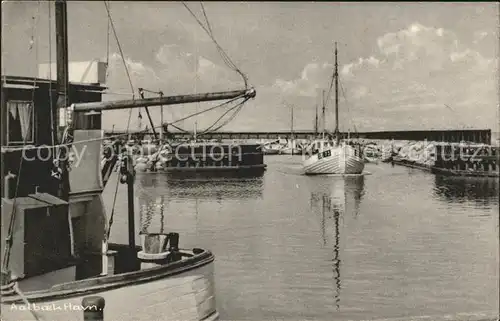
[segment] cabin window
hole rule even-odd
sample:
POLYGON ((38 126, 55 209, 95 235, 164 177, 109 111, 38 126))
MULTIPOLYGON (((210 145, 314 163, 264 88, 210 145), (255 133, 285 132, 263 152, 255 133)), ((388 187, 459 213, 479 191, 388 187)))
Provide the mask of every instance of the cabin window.
POLYGON ((8 143, 33 143, 34 139, 34 118, 33 103, 30 101, 7 101, 7 111, 8 115, 7 119, 8 143))

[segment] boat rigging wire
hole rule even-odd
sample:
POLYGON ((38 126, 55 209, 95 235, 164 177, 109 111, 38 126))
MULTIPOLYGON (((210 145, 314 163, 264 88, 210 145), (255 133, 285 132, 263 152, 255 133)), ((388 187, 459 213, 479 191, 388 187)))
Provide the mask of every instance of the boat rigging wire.
POLYGON ((39 313, 36 313, 35 309, 30 308, 31 305, 27 297, 26 296, 19 287, 18 284, 18 282, 14 282, 13 287, 14 292, 16 292, 19 296, 23 302, 30 311, 36 321, 41 321, 43 320, 40 315, 37 314, 39 313))
POLYGON ((338 79, 338 73, 336 69, 337 68, 334 68, 330 83, 328 93, 325 100, 324 104, 325 106, 327 105, 329 100, 331 97, 331 93, 332 91, 335 78, 336 76, 338 79))
POLYGON ((109 23, 113 32, 115 40, 116 40, 118 49, 119 49, 121 57, 127 76, 131 89, 132 95, 133 95, 132 99, 135 99, 135 94, 134 86, 133 86, 131 78, 125 58, 119 39, 117 35, 113 20, 111 16, 110 10, 107 1, 103 1, 106 8, 107 14, 109 19, 109 23))
MULTIPOLYGON (((245 89, 248 89, 248 79, 246 75, 236 66, 229 56, 219 44, 213 35, 213 31, 211 26, 205 9, 202 3, 201 4, 202 10, 207 26, 205 26, 189 7, 186 3, 182 2, 184 6, 194 18, 203 30, 204 30, 214 43, 221 57, 224 62, 228 67, 236 72, 241 76, 243 80, 245 85, 245 89)), ((168 126, 169 125, 183 132, 187 133, 190 132, 186 130, 174 125, 174 123, 180 122, 187 119, 225 105, 235 100, 233 99, 228 102, 220 104, 220 105, 198 112, 187 117, 179 119, 174 122, 162 124, 159 127, 161 129, 164 125, 168 126)), ((224 126, 238 114, 241 110, 241 108, 231 108, 220 117, 211 125, 205 130, 200 133, 208 132, 212 128, 226 115, 230 112, 234 110, 234 114, 230 116, 230 119, 222 124, 217 128, 221 128, 224 126)), ((152 93, 158 94, 158 92, 143 89, 144 91, 152 93)), ((113 23, 114 21, 110 20, 110 21, 114 32, 113 23)), ((152 126, 155 130, 158 126, 152 126)), ((140 112, 139 113, 139 118, 142 118, 140 112)), ((249 99, 245 99, 244 102, 245 102, 249 99)), ((237 106, 240 107, 241 103, 237 106)), ((122 57, 123 60, 123 54, 122 57)))
MULTIPOLYGON (((176 120, 167 124, 167 125, 171 125, 185 120, 199 115, 204 113, 229 104, 235 101, 244 97, 244 95, 242 95, 237 97, 220 104, 217 105, 195 113, 176 120)), ((222 116, 217 121, 208 128, 210 128, 214 126, 227 112, 222 116)), ((234 107, 230 109, 229 108, 228 112, 232 110, 234 107)), ((246 102, 248 99, 243 100, 246 102)), ((189 132, 185 130, 184 130, 182 131, 189 132)), ((208 131, 206 130, 201 133, 208 131)), ((179 129, 181 128, 176 128, 179 129)))
POLYGON ((350 120, 353 125, 354 129, 354 132, 357 133, 356 125, 352 116, 351 113, 350 103, 349 103, 345 94, 344 88, 339 78, 339 83, 341 90, 342 95, 346 103, 346 105, 348 113, 350 120))
POLYGON ((215 38, 213 34, 204 9, 203 4, 202 6, 208 28, 204 26, 200 19, 198 18, 185 2, 181 2, 184 6, 189 12, 197 22, 200 26, 207 34, 215 44, 218 50, 221 57, 228 67, 232 69, 239 74, 242 78, 244 82, 246 90, 248 87, 248 78, 234 63, 229 56, 219 44, 215 38))
MULTIPOLYGON (((110 37, 111 21, 109 16, 108 14, 107 23, 107 28, 106 47, 106 79, 108 78, 109 74, 109 67, 110 47, 110 37)), ((105 4, 107 1, 107 5, 109 9, 110 8, 110 4, 109 0, 105 0, 105 4)))
MULTIPOLYGON (((331 78, 331 79, 327 96, 325 101, 325 105, 329 104, 328 103, 328 101, 331 97, 331 91, 332 91, 335 78, 335 77, 339 78, 338 75, 338 70, 337 73, 335 69, 334 68, 333 74, 331 78)), ((339 80, 340 82, 340 79, 339 80)))
POLYGON ((217 119, 215 123, 204 131, 199 134, 200 135, 201 135, 217 131, 226 125, 231 121, 232 121, 242 108, 245 102, 249 100, 251 98, 245 98, 244 100, 239 103, 235 106, 226 111, 226 112, 217 119), (218 121, 220 121, 226 114, 235 109, 237 110, 224 122, 220 125, 214 129, 212 129, 218 121))
MULTIPOLYGON (((242 95, 225 102, 193 114, 189 115, 185 117, 169 123, 165 123, 165 125, 174 127, 174 128, 186 133, 191 132, 178 126, 173 125, 173 124, 181 122, 185 120, 199 115, 204 113, 229 104, 239 99, 245 97, 242 95)), ((205 130, 199 132, 197 135, 202 135, 208 133, 210 129, 217 125, 220 120, 231 111, 236 110, 230 117, 230 120, 225 122, 217 128, 219 129, 226 125, 231 120, 235 118, 237 114, 241 111, 243 105, 241 105, 250 99, 245 99, 241 104, 241 102, 234 106, 229 109, 205 130)), ((141 88, 145 92, 147 92, 156 94, 160 93, 154 91, 141 88)), ((158 128, 153 126, 154 129, 158 128)))
POLYGON ((200 3, 202 10, 207 26, 207 27, 210 32, 210 34, 213 34, 211 26, 206 13, 205 8, 202 1, 201 3, 200 1, 200 3))
MULTIPOLYGON (((216 46, 216 48, 223 61, 226 65, 228 67, 237 73, 241 76, 244 82, 246 90, 248 88, 248 78, 235 64, 229 56, 220 45, 215 38, 215 37, 204 6, 200 1, 200 3, 205 20, 206 26, 200 20, 189 7, 186 3, 182 2, 184 6, 194 18, 200 26, 207 34, 211 39, 216 46)), ((201 131, 199 135, 201 135, 217 125, 217 121, 218 123, 229 111, 234 110, 233 107, 221 117, 214 123, 207 128, 203 131, 201 131)), ((234 113, 231 117, 231 121, 242 109, 236 109, 234 113)), ((185 132, 189 132, 187 130, 181 129, 185 132)), ((219 127, 225 126, 228 122, 219 127)), ((180 130, 180 127, 173 127, 176 128, 180 130)))
MULTIPOLYGON (((109 26, 110 24, 112 30, 122 59, 131 89, 132 95, 132 99, 135 99, 135 92, 126 61, 114 24, 109 7, 108 1, 104 0, 104 3, 108 17, 109 21, 109 26)), ((119 184, 121 179, 117 179, 114 194, 112 209, 105 234, 105 241, 106 243, 109 239, 110 234, 114 216, 118 191, 119 184)), ((126 134, 128 134, 130 126, 131 119, 132 113, 132 109, 129 109, 129 111, 126 130, 126 134)))

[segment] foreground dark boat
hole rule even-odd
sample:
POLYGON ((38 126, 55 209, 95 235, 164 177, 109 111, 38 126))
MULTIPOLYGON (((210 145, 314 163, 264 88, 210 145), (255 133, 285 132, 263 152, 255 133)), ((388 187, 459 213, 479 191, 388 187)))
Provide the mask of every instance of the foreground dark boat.
MULTIPOLYGON (((127 255, 128 249, 110 243, 108 255, 114 254, 114 261, 128 262, 122 266, 116 265, 114 269, 118 269, 135 265, 139 268, 133 271, 67 282, 41 288, 36 287, 38 282, 49 285, 48 280, 57 278, 60 283, 65 275, 75 273, 76 267, 69 268, 51 275, 46 275, 2 286, 2 320, 35 320, 35 315, 45 320, 84 320, 84 298, 93 295, 98 295, 105 299, 105 305, 111 307, 106 310, 106 320, 127 320, 132 316, 136 319, 161 319, 167 317, 171 320, 217 320, 218 315, 215 309, 215 297, 213 277, 213 265, 214 257, 211 252, 200 249, 169 251, 183 257, 182 260, 153 266, 140 268, 141 262, 136 256, 127 255), (24 293, 17 289, 25 289, 24 293)), ((149 254, 150 258, 164 254, 149 254)), ((100 267, 99 261, 96 266, 100 267)))
POLYGON ((247 100, 255 96, 255 90, 251 89, 224 92, 160 97, 161 98, 102 102, 102 90, 107 89, 97 83, 91 86, 70 84, 68 74, 66 1, 55 1, 57 50, 57 84, 50 80, 30 79, 32 85, 20 84, 21 80, 2 76, 2 167, 4 179, 2 183, 2 234, 7 236, 2 240, 1 301, 2 321, 33 320, 89 320, 88 312, 101 314, 106 305, 106 319, 111 320, 217 320, 213 274, 214 255, 207 249, 179 249, 179 234, 173 232, 151 233, 141 228, 141 247, 136 246, 134 194, 135 171, 131 152, 118 142, 113 143, 111 155, 101 164, 103 133, 101 126, 101 111, 108 110, 241 98, 247 100), (128 244, 115 244, 109 240, 115 209, 107 213, 102 198, 102 193, 117 164, 119 168, 117 183, 127 184, 128 244))

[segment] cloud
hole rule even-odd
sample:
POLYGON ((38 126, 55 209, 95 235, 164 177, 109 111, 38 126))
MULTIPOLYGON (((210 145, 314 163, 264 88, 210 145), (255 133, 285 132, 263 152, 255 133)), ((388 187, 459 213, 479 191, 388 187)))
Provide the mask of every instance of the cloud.
POLYGON ((327 79, 331 77, 333 65, 327 63, 320 65, 317 63, 310 63, 304 67, 304 68, 299 79, 289 81, 280 79, 276 80, 273 86, 275 88, 282 91, 286 95, 296 95, 306 97, 316 97, 319 89, 321 88, 322 80, 327 79))
POLYGON ((352 75, 352 73, 356 71, 356 70, 368 68, 376 68, 380 65, 380 60, 377 59, 372 56, 366 59, 364 58, 359 58, 357 62, 347 64, 343 66, 340 72, 343 76, 347 76, 352 75))
MULTIPOLYGON (((129 71, 133 82, 135 86, 154 90, 158 90, 159 85, 165 92, 167 90, 173 94, 178 94, 218 90, 230 90, 243 87, 241 82, 235 72, 224 66, 218 65, 212 61, 198 54, 182 50, 178 45, 164 45, 159 49, 155 55, 156 61, 147 65, 141 61, 134 61, 128 58, 126 60, 129 71)), ((128 80, 121 56, 115 53, 110 56, 110 61, 108 69, 109 76, 107 84, 111 90, 116 89, 122 90, 129 87, 128 80)))
POLYGON ((475 43, 479 42, 487 37, 490 34, 486 31, 478 31, 474 32, 474 41, 475 43))
MULTIPOLYGON (((455 128, 465 126, 496 128, 496 110, 498 102, 497 89, 497 79, 498 59, 484 57, 479 51, 461 44, 458 37, 450 30, 426 26, 414 22, 405 29, 381 35, 376 42, 377 53, 366 58, 362 57, 354 61, 339 66, 341 88, 340 93, 340 103, 341 123, 345 129, 354 125, 359 129, 362 123, 365 130, 439 128, 455 128), (443 105, 452 105, 454 112, 443 105)), ((285 81, 280 79, 276 80, 275 87, 280 88, 285 95, 313 97, 318 88, 328 88, 332 65, 306 64, 299 79, 285 81)), ((477 32, 476 39, 485 37, 484 32, 477 32)))
MULTIPOLYGON (((137 87, 153 91, 163 91, 165 95, 176 95, 206 92, 236 90, 245 88, 243 82, 236 73, 225 66, 221 66, 210 60, 200 55, 182 50, 180 46, 170 44, 160 47, 155 55, 156 62, 148 65, 141 61, 136 61, 129 58, 124 59, 126 64, 134 90, 135 97, 138 97, 137 87)), ((121 55, 112 53, 109 60, 107 84, 110 94, 104 96, 104 100, 128 99, 132 98, 132 91, 121 55), (130 93, 128 97, 123 95, 123 93, 130 93)), ((164 107, 164 121, 171 121, 210 107, 218 103, 203 103, 164 107)), ((108 111, 104 115, 104 128, 111 128, 114 124, 116 129, 123 129, 127 128, 128 110, 108 111)), ((220 110, 195 118, 201 128, 211 125, 221 114, 220 110)), ((148 108, 157 127, 159 125, 160 115, 160 109, 155 107, 148 108)), ((132 115, 131 129, 138 129, 138 112, 133 110, 132 115)), ((182 123, 190 129, 194 126, 194 119, 182 123)), ((149 122, 143 113, 141 122, 143 127, 149 122)), ((145 97, 152 97, 149 92, 145 97)))

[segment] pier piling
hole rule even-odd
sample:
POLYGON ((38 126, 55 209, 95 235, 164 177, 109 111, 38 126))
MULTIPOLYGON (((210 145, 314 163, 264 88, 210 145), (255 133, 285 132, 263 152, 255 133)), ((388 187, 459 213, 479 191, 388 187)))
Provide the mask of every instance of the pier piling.
POLYGON ((105 299, 100 296, 90 296, 82 298, 82 304, 84 316, 84 321, 104 321, 104 315, 105 299))

